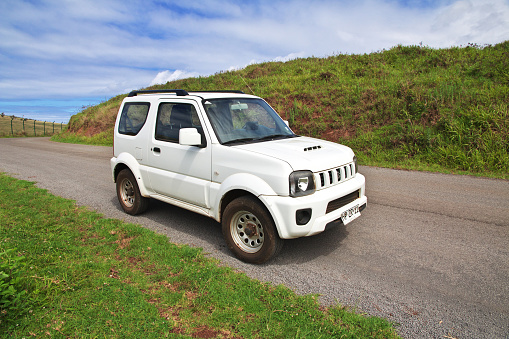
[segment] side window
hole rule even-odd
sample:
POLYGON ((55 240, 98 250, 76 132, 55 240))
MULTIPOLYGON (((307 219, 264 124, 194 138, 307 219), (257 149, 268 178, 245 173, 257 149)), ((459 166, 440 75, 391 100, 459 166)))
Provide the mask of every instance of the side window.
POLYGON ((158 140, 174 142, 179 143, 179 132, 181 128, 197 128, 201 135, 202 133, 202 128, 196 111, 194 106, 190 104, 172 103, 162 103, 159 105, 156 125, 156 129, 155 138, 158 140))
POLYGON ((120 119, 118 130, 119 134, 132 135, 137 135, 145 123, 148 112, 150 107, 150 103, 126 103, 123 108, 120 119))

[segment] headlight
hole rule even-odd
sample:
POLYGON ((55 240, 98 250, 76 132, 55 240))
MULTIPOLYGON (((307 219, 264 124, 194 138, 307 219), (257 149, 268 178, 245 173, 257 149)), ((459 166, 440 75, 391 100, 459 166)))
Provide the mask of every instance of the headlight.
POLYGON ((355 169, 354 167, 354 173, 358 173, 358 169, 357 158, 355 155, 353 158, 354 165, 355 169))
POLYGON ((311 194, 315 192, 315 187, 314 176, 311 171, 296 171, 291 173, 289 178, 290 188, 290 196, 295 197, 303 196, 311 194))

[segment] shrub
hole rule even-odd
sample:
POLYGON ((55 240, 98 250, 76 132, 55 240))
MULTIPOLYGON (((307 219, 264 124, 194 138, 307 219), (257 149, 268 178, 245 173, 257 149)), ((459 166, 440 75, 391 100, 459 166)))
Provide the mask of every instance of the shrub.
POLYGON ((8 249, 0 253, 0 319, 6 317, 11 312, 15 312, 21 310, 24 305, 26 290, 23 290, 22 285, 21 268, 25 265, 24 261, 25 257, 15 255, 16 249, 8 249))

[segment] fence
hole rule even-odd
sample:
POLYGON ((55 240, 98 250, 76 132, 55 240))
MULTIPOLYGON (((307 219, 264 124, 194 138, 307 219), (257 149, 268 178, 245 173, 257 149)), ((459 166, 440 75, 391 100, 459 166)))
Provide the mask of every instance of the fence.
POLYGON ((59 133, 67 128, 67 124, 34 120, 21 118, 10 116, 0 116, 0 136, 50 136, 54 134, 59 133))

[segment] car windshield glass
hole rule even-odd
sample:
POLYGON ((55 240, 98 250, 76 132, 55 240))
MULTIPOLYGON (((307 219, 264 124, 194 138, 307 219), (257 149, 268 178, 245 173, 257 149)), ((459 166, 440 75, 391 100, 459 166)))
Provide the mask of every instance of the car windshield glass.
POLYGON ((204 107, 215 132, 219 140, 223 144, 230 144, 263 141, 296 136, 278 115, 266 102, 261 99, 237 99, 213 99, 204 101, 204 107))

